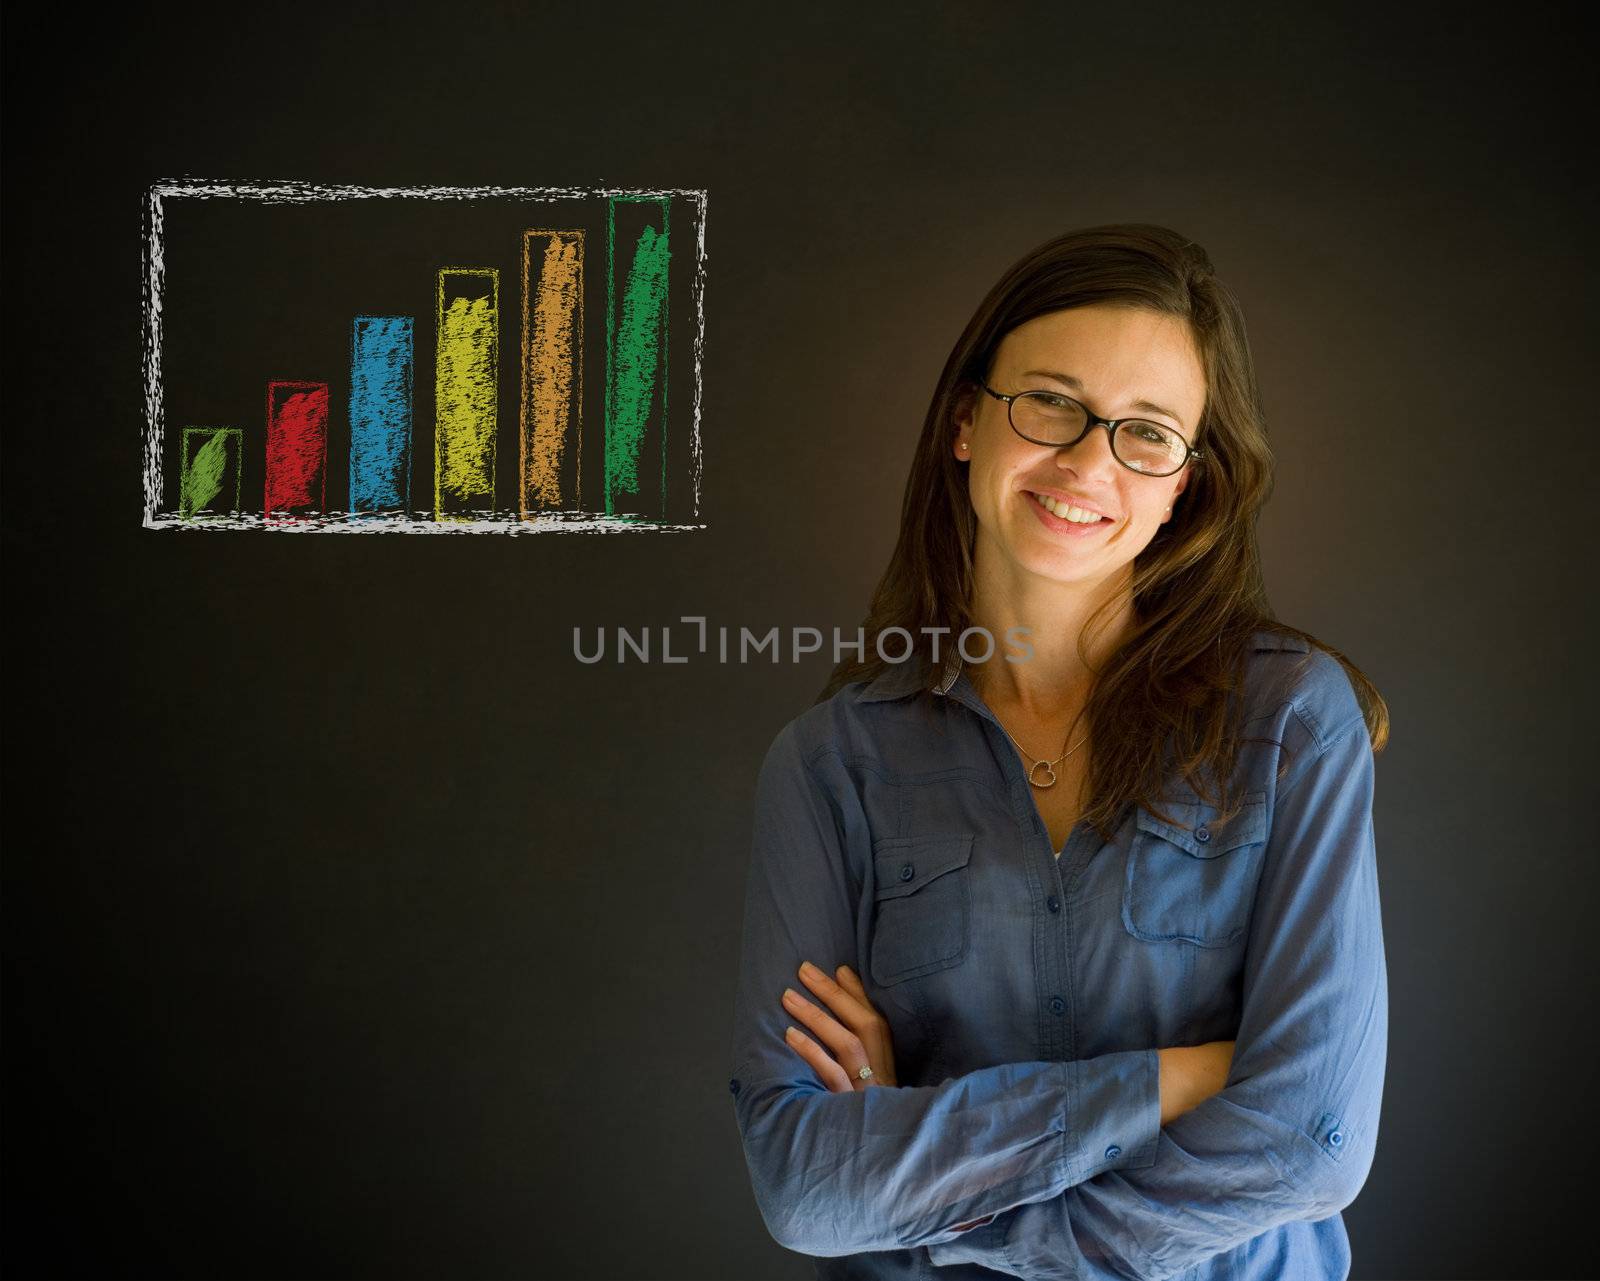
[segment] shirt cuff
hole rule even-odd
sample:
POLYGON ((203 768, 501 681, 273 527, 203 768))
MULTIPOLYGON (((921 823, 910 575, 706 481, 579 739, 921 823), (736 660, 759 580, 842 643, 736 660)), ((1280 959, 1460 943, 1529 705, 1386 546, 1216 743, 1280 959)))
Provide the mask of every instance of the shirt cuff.
POLYGON ((1147 1168, 1156 1161, 1160 1134, 1159 1056, 1155 1049, 1111 1053, 1074 1062, 1071 1112, 1066 1119, 1065 1133, 1073 1144, 1072 1183, 1082 1182, 1108 1170, 1147 1168))

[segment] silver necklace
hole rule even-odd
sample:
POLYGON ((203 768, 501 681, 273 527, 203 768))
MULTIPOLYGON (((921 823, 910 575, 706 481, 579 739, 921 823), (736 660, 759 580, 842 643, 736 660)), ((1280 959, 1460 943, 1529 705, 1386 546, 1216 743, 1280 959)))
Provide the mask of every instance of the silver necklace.
POLYGON ((1002 730, 1027 759, 1034 762, 1027 773, 1030 784, 1041 789, 1052 786, 1058 781, 1054 766, 1080 747, 1087 738, 1087 734, 1074 745, 1053 761, 1037 760, 1031 756, 1001 723, 1002 730), (1044 780, 1037 774, 1041 766, 1044 770, 1044 780))
POLYGON ((996 716, 995 720, 1002 730, 1024 756, 1033 763, 1028 772, 1028 778, 1031 785, 1043 789, 1053 786, 1058 780, 1054 767, 1082 745, 1088 735, 1086 734, 1074 745, 1066 750, 1052 762, 1033 758, 1009 732, 996 716), (1039 777, 1038 771, 1042 765, 1044 772, 1043 782, 1039 777))

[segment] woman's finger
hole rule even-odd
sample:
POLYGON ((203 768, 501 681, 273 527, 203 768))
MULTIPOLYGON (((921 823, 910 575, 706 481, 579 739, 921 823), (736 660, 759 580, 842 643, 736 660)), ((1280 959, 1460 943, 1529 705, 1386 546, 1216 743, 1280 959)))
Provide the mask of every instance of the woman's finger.
POLYGON ((866 998, 858 982, 855 993, 820 970, 809 970, 802 965, 799 977, 828 1007, 843 1025, 859 1035, 870 1029, 879 1016, 866 998))
POLYGON ((855 1072, 869 1061, 865 1046, 859 1036, 826 1011, 791 989, 785 992, 783 999, 784 1006, 789 1015, 803 1024, 832 1054, 846 1072, 855 1072))
POLYGON ((876 1012, 865 992, 864 987, 859 978, 849 967, 841 965, 836 972, 838 982, 869 1011, 876 1012))
POLYGON ((853 994, 870 1013, 871 1018, 860 1035, 870 1064, 873 1069, 875 1083, 884 1086, 897 1085, 892 1046, 892 1037, 887 1020, 877 1011, 866 994, 862 981, 849 967, 841 965, 837 971, 839 983, 853 994))
POLYGON ((814 1068, 830 1092, 851 1092, 854 1088, 843 1068, 824 1050, 797 1028, 791 1027, 786 1029, 786 1039, 792 1048, 814 1068))

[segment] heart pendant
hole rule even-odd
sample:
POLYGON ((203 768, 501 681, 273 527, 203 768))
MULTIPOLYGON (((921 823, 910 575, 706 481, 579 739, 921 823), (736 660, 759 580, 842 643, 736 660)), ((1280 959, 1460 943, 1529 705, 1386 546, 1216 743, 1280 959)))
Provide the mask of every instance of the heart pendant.
POLYGON ((1055 784, 1058 779, 1051 763, 1046 761, 1038 761, 1029 771, 1029 782, 1035 787, 1046 788, 1055 784), (1042 768, 1045 773, 1043 781, 1041 781, 1038 771, 1042 768))

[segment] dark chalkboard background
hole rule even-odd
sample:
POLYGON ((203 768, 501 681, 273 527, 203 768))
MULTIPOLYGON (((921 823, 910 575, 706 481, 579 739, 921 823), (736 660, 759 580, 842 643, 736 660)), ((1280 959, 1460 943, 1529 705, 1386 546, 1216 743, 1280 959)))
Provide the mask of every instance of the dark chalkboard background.
POLYGON ((1595 181, 1586 155, 1589 72, 1566 9, 1525 4, 1488 26, 1430 6, 836 5, 291 5, 9 8, 4 21, 5 220, 4 1267, 10 1276, 804 1278, 811 1268, 767 1238, 750 1193, 727 1090, 726 1053, 754 774, 770 738, 822 685, 828 662, 579 664, 573 627, 808 626, 854 630, 892 546, 906 468, 937 373, 973 306, 1012 260, 1062 229, 1112 220, 1165 222, 1202 241, 1245 305, 1282 472, 1261 533, 1277 611, 1350 653, 1390 698, 1395 739, 1379 763, 1376 815, 1391 982, 1391 1054, 1379 1159, 1348 1219, 1359 1278, 1571 1275, 1593 1266, 1580 1251, 1595 984, 1593 826, 1578 804, 1595 765, 1591 646, 1595 181), (699 187, 709 192, 703 531, 671 536, 196 536, 141 529, 140 202, 152 181, 185 175, 245 181, 699 187))

